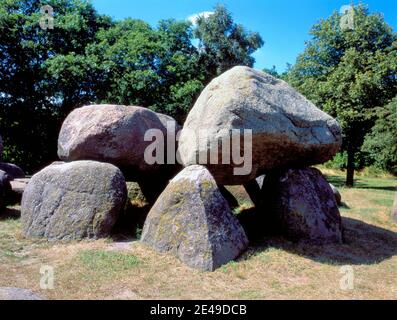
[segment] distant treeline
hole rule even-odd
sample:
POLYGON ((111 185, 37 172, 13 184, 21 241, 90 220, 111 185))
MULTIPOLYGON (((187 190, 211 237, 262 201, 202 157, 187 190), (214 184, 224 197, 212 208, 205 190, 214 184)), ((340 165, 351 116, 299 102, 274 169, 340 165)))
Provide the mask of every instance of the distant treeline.
MULTIPOLYGON (((181 124, 203 88, 216 76, 236 65, 253 66, 255 61, 251 55, 265 43, 258 33, 251 32, 233 21, 232 15, 224 6, 216 6, 212 15, 199 17, 194 25, 188 21, 164 20, 153 26, 141 20, 128 19, 117 21, 97 13, 89 1, 81 0, 5 0, 0 2, 0 133, 5 141, 5 160, 17 163, 31 174, 56 158, 57 138, 61 123, 72 109, 91 103, 107 103, 143 106, 172 116, 181 124), (42 28, 42 5, 49 5, 53 8, 54 28, 42 28)), ((347 184, 352 185, 354 170, 370 164, 397 174, 397 99, 391 101, 397 94, 397 36, 380 14, 371 14, 365 5, 360 5, 343 14, 336 13, 312 27, 305 51, 298 57, 296 64, 290 65, 285 73, 280 76, 274 68, 266 71, 287 81, 322 109, 338 119, 344 131, 343 151, 335 160, 338 165, 348 169, 347 184), (341 24, 346 20, 346 14, 350 15, 347 27, 341 24)))
POLYGON ((190 21, 163 20, 155 28, 141 20, 128 19, 117 21, 97 13, 88 0, 53 0, 49 1, 29 0, 7 0, 0 2, 0 133, 5 141, 5 160, 19 164, 26 170, 32 173, 56 158, 57 136, 63 119, 73 108, 92 103, 106 103, 144 106, 174 116, 181 124, 204 86, 214 77, 236 65, 254 66, 252 54, 264 44, 259 34, 249 31, 234 22, 230 13, 223 6, 217 6, 210 17, 198 17, 194 27, 190 21), (45 21, 41 7, 48 4, 53 10, 53 28, 45 21))

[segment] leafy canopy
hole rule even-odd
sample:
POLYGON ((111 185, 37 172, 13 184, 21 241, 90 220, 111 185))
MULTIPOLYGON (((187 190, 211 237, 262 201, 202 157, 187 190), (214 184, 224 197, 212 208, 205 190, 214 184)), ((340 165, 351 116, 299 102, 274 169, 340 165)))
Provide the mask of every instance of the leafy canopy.
POLYGON ((312 39, 307 42, 305 51, 298 57, 296 65, 290 70, 287 80, 300 91, 326 112, 337 118, 342 127, 344 142, 343 147, 349 155, 348 167, 354 165, 354 156, 361 148, 364 138, 372 127, 376 118, 376 107, 383 106, 397 94, 397 39, 396 35, 380 14, 370 14, 365 5, 354 6, 354 29, 347 29, 341 28, 341 15, 336 12, 329 18, 321 21, 313 27, 311 31, 312 39))

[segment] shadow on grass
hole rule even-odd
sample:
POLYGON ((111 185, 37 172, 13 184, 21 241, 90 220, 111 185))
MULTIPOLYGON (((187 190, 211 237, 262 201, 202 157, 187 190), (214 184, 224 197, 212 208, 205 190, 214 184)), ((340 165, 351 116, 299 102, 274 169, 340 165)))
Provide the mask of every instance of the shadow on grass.
POLYGON ((140 239, 144 223, 149 211, 151 206, 148 204, 141 206, 131 204, 129 201, 124 211, 121 215, 113 228, 111 237, 113 241, 120 242, 128 242, 140 239))
MULTIPOLYGON (((393 191, 397 191, 397 186, 383 185, 382 186, 382 181, 380 178, 379 183, 379 185, 375 185, 367 183, 361 179, 356 177, 355 182, 354 189, 361 189, 374 190, 393 191)), ((336 187, 338 188, 345 187, 345 178, 338 176, 326 176, 327 181, 332 184, 336 187)))
POLYGON ((21 214, 20 210, 13 208, 5 208, 0 214, 0 221, 9 220, 16 220, 20 218, 21 214))
POLYGON ((376 264, 397 255, 397 233, 350 218, 343 218, 343 222, 345 233, 345 244, 316 245, 305 242, 292 242, 281 236, 271 235, 271 231, 265 230, 261 236, 258 232, 258 226, 263 224, 256 216, 253 209, 243 212, 239 218, 250 240, 251 245, 248 251, 241 259, 247 259, 253 254, 265 251, 270 248, 275 248, 284 250, 313 260, 321 263, 335 265, 365 265, 376 264))

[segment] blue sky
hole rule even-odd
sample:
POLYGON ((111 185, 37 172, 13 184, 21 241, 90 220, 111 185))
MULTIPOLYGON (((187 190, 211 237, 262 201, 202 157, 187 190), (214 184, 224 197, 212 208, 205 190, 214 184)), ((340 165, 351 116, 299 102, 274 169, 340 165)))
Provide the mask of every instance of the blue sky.
MULTIPOLYGON (((294 63, 298 54, 303 51, 305 41, 309 39, 308 33, 312 25, 321 19, 330 16, 334 10, 339 10, 343 5, 350 4, 351 0, 91 0, 98 12, 109 15, 116 19, 129 17, 141 19, 155 26, 159 20, 169 18, 181 20, 199 12, 211 11, 217 3, 224 4, 233 14, 235 21, 242 24, 249 30, 259 32, 265 41, 265 45, 255 54, 256 62, 256 68, 271 68, 274 64, 278 71, 283 71, 288 63, 294 63)), ((368 5, 371 12, 383 12, 386 21, 397 31, 397 0, 364 0, 363 2, 368 5)), ((357 4, 359 0, 352 1, 357 4)))

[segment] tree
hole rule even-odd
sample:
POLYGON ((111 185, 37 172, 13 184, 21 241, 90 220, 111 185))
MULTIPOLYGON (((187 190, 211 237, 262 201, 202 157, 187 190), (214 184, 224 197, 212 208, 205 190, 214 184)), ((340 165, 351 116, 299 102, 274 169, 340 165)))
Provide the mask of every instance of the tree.
POLYGON ((216 74, 206 68, 214 62, 216 72, 221 72, 232 66, 239 64, 252 65, 254 61, 251 55, 262 42, 259 35, 246 32, 241 25, 236 25, 228 12, 220 7, 209 21, 201 21, 200 33, 202 41, 199 49, 193 45, 193 28, 189 21, 161 20, 156 28, 141 20, 129 19, 115 22, 107 16, 99 15, 88 0, 1 0, 0 5, 0 131, 5 141, 4 160, 19 164, 30 174, 57 158, 56 151, 58 134, 62 121, 73 108, 92 103, 111 103, 143 106, 172 116, 182 123, 197 97, 208 82, 216 74), (43 5, 50 5, 54 11, 54 28, 43 30, 39 24, 43 17, 41 10, 43 5), (203 26, 217 28, 222 34, 215 36, 203 26))
POLYGON ((208 17, 200 16, 197 21, 197 26, 194 31, 194 35, 199 41, 200 62, 205 67, 207 81, 237 65, 243 65, 252 67, 255 61, 252 55, 255 51, 263 46, 264 42, 259 33, 246 31, 242 25, 234 22, 231 14, 224 6, 218 5, 215 9, 214 13, 208 17))
POLYGON ((370 134, 366 138, 363 147, 363 151, 369 152, 373 159, 377 167, 397 175, 397 96, 392 102, 385 107, 378 109, 378 118, 370 134))
POLYGON ((91 5, 86 1, 54 0, 43 1, 35 0, 5 0, 0 2, 0 129, 5 142, 5 160, 12 161, 21 164, 27 172, 32 172, 56 158, 57 137, 62 117, 69 110, 90 99, 92 93, 87 82, 79 80, 88 79, 89 69, 83 75, 79 67, 85 63, 83 57, 86 45, 94 40, 96 32, 101 28, 106 27, 110 24, 110 19, 98 15, 91 5), (54 29, 43 30, 39 24, 42 17, 40 10, 43 5, 51 5, 54 9, 54 29), (61 72, 62 65, 66 67, 61 72), (59 70, 58 76, 54 70, 59 70))
POLYGON ((348 154, 346 185, 353 186, 354 182, 355 158, 363 143, 364 138, 374 124, 375 116, 375 108, 384 105, 397 94, 396 78, 397 74, 397 38, 392 29, 384 20, 380 14, 370 14, 365 6, 360 5, 353 8, 354 16, 354 24, 352 29, 341 28, 341 15, 335 12, 331 17, 315 25, 311 31, 312 39, 307 43, 304 53, 298 57, 297 62, 288 75, 288 81, 321 108, 339 120, 343 130, 343 148, 348 154))
POLYGON ((264 72, 273 76, 273 77, 280 78, 280 74, 278 72, 276 68, 277 67, 273 65, 271 69, 266 68, 262 70, 264 71, 264 72))
POLYGON ((192 44, 191 40, 192 36, 190 23, 184 22, 178 22, 172 19, 160 21, 158 28, 153 28, 148 24, 140 20, 128 19, 116 23, 113 27, 99 31, 97 37, 98 41, 87 47, 87 56, 97 57, 96 63, 99 67, 99 73, 97 77, 100 82, 97 86, 97 94, 99 102, 144 106, 159 112, 167 113, 182 122, 197 96, 203 87, 203 80, 202 71, 198 64, 198 55, 197 50, 192 44))

